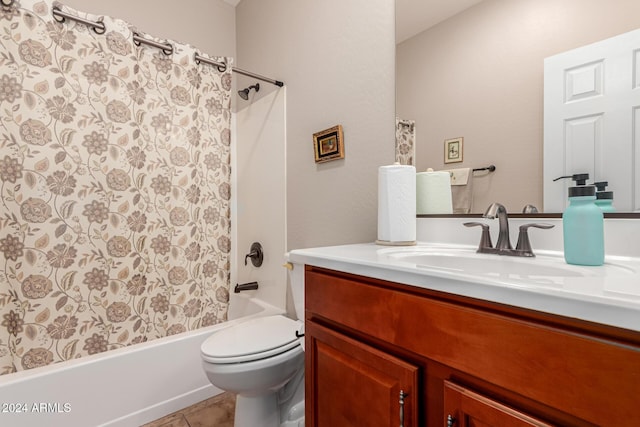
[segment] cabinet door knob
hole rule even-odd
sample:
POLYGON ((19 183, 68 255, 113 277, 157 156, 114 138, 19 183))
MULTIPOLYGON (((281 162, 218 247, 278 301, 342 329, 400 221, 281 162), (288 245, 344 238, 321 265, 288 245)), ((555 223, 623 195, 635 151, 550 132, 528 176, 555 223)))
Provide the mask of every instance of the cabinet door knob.
POLYGON ((399 394, 399 398, 400 410, 399 415, 400 423, 400 427, 404 427, 404 400, 408 395, 408 393, 405 393, 402 389, 399 394))
POLYGON ((456 420, 453 416, 449 414, 447 417, 447 427, 453 427, 455 424, 456 420))

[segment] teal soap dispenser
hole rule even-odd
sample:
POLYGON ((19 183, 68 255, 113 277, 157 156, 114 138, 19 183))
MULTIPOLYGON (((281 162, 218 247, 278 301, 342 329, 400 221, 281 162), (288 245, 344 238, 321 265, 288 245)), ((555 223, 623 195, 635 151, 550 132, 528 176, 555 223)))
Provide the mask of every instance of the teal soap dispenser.
POLYGON ((608 186, 608 181, 603 181, 601 182, 595 182, 594 185, 597 189, 596 194, 596 199, 595 203, 599 206, 602 211, 606 213, 609 212, 615 212, 616 210, 613 204, 613 191, 606 191, 606 187, 608 186))
POLYGON ((569 204, 562 216, 563 222, 564 254, 565 261, 569 264, 592 266, 598 266, 604 264, 604 230, 603 211, 595 204, 596 198, 596 188, 592 185, 585 185, 589 174, 577 174, 570 177, 576 182, 576 186, 569 188, 569 204))

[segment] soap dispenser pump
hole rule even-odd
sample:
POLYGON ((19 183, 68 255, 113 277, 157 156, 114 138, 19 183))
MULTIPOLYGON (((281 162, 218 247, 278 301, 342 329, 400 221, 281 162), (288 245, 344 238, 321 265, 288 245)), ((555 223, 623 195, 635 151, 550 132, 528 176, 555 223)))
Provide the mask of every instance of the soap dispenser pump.
POLYGON ((592 185, 585 185, 589 174, 576 174, 575 175, 557 178, 570 178, 576 182, 576 186, 569 187, 569 205, 563 214, 564 259, 568 264, 592 266, 598 266, 604 264, 604 230, 603 211, 595 204, 596 198, 596 188, 592 185))
POLYGON ((613 204, 613 191, 606 191, 606 187, 608 186, 608 181, 603 181, 601 182, 595 182, 594 184, 597 190, 596 193, 596 199, 595 203, 600 207, 603 212, 615 212, 616 210, 613 204))

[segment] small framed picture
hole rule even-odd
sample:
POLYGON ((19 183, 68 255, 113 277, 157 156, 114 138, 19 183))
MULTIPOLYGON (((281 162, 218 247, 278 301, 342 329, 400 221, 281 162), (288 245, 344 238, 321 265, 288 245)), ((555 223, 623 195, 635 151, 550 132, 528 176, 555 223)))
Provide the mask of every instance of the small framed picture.
POLYGON ((444 159, 444 163, 454 163, 463 161, 463 137, 462 137, 445 140, 445 145, 444 149, 445 153, 444 159))
POLYGON ((315 161, 317 163, 344 158, 344 147, 343 132, 341 124, 333 127, 313 134, 315 161))

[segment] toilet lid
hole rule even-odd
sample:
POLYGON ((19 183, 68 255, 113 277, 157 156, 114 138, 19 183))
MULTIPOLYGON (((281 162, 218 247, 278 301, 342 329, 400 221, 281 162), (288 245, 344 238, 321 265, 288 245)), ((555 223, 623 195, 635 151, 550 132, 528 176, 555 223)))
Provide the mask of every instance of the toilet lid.
POLYGON ((226 328, 210 336, 201 346, 201 352, 204 359, 211 363, 237 363, 261 359, 285 352, 300 345, 295 333, 300 327, 300 323, 281 315, 275 315, 253 319, 226 328))

